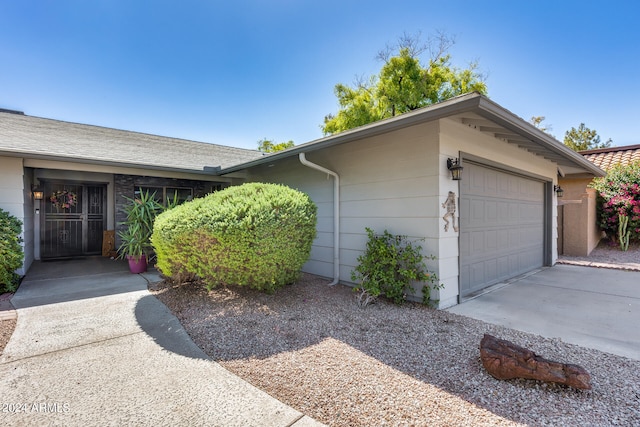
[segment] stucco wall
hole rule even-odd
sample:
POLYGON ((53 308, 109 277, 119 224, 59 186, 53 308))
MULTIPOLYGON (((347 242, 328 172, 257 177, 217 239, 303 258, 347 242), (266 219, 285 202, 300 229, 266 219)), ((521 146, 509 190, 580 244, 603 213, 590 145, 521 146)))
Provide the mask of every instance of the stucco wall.
POLYGON ((563 209, 562 222, 559 228, 562 233, 562 254, 574 256, 588 256, 598 244, 601 238, 601 233, 597 225, 596 198, 596 190, 587 188, 591 181, 591 177, 568 177, 559 179, 559 185, 564 189, 564 196, 559 201, 559 209, 563 209))

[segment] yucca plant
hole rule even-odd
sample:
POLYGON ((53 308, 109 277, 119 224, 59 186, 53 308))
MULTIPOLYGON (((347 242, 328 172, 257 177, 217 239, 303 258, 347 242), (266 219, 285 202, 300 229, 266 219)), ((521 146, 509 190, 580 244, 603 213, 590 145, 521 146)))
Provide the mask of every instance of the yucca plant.
POLYGON ((140 196, 134 199, 125 197, 129 204, 124 206, 123 210, 126 214, 126 220, 121 224, 126 226, 126 229, 117 233, 122 241, 118 249, 120 259, 130 256, 139 260, 143 255, 148 256, 151 250, 150 238, 153 231, 153 225, 156 217, 163 209, 162 205, 155 198, 155 192, 151 194, 147 191, 140 190, 140 196))

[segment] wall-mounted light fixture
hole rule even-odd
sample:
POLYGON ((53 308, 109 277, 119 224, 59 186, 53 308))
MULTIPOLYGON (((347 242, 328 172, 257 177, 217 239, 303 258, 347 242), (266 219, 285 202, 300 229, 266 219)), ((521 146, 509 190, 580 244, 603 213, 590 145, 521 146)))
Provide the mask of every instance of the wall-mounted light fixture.
POLYGON ((454 158, 448 158, 447 161, 447 167, 449 171, 450 171, 452 176, 452 180, 460 180, 461 178, 461 173, 463 169, 458 158, 452 159, 454 158))
POLYGON ((554 191, 559 198, 563 197, 564 191, 559 185, 554 185, 554 191))
POLYGON ((35 185, 33 186, 32 187, 32 192, 34 200, 42 200, 44 197, 44 193, 41 187, 35 185))

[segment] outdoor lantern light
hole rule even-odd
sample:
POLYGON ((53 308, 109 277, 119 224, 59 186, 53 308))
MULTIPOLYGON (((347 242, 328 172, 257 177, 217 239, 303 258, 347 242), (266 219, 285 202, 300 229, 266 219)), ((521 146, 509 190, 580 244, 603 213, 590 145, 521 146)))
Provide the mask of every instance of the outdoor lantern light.
POLYGON ((447 161, 447 167, 450 172, 451 172, 452 178, 454 180, 460 180, 461 178, 461 173, 463 169, 463 168, 460 164, 460 163, 459 159, 455 158, 457 159, 448 158, 447 161))
POLYGON ((554 185, 554 190, 558 198, 559 196, 559 198, 563 197, 564 190, 558 185, 554 185))
POLYGON ((42 189, 38 186, 33 186, 32 189, 33 196, 34 200, 42 200, 44 197, 44 193, 42 189))

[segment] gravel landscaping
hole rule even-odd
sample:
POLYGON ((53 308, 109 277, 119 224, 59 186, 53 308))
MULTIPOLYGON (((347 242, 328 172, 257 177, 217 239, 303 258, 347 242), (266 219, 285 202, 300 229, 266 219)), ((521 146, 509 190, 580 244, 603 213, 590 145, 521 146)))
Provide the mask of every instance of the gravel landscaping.
POLYGON ((238 288, 219 289, 209 292, 195 284, 170 285, 166 283, 156 284, 151 291, 174 312, 195 342, 211 357, 232 372, 303 413, 332 426, 396 426, 405 425, 454 426, 559 425, 578 426, 640 425, 640 361, 633 360, 498 326, 411 303, 400 306, 381 301, 364 309, 358 307, 352 289, 341 285, 329 287, 325 279, 306 274, 302 280, 271 295, 238 288), (515 342, 549 359, 583 366, 591 374, 593 390, 584 391, 527 380, 498 381, 487 374, 479 360, 479 344, 485 332, 515 342))
MULTIPOLYGON (((227 369, 303 413, 332 426, 504 426, 521 425, 544 426, 623 426, 640 425, 640 361, 625 358, 506 328, 412 303, 398 306, 382 301, 363 309, 357 306, 355 293, 344 285, 329 287, 325 279, 305 274, 301 280, 271 295, 245 289, 231 288, 208 291, 195 284, 172 285, 166 282, 154 284, 150 290, 176 315, 196 344, 227 369), (485 333, 509 340, 551 360, 582 365, 591 375, 593 390, 584 391, 527 380, 498 381, 487 374, 479 360, 479 343, 485 333)), ((597 265, 615 263, 622 268, 640 269, 640 247, 635 247, 627 253, 602 243, 588 258, 562 257, 561 261, 597 265)), ((15 329, 15 320, 0 321, 0 354, 15 329)))
POLYGON ((618 245, 610 243, 606 241, 601 241, 598 246, 594 249, 588 257, 572 256, 560 256, 558 262, 563 263, 588 266, 608 268, 612 267, 622 269, 640 271, 640 244, 636 243, 630 243, 628 251, 621 251, 618 245))
POLYGON ((16 324, 16 320, 0 320, 0 355, 1 355, 9 340, 15 328, 16 324))

